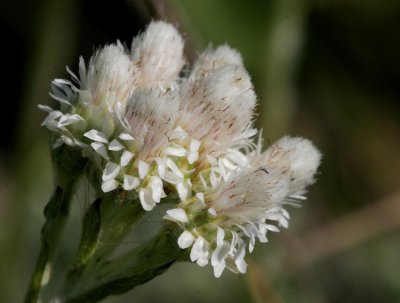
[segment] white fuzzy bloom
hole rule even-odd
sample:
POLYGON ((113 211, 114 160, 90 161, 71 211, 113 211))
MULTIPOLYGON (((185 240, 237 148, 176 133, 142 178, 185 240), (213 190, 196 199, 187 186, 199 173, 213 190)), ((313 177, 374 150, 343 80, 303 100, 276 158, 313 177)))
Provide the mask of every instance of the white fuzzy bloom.
POLYGON ((133 40, 131 50, 131 56, 134 63, 139 69, 141 73, 141 77, 139 83, 140 87, 154 87, 160 85, 169 87, 172 81, 176 80, 185 62, 183 55, 183 39, 174 26, 162 21, 156 22, 152 22, 144 32, 133 40))
POLYGON ((213 69, 217 69, 225 65, 232 64, 232 65, 243 66, 243 62, 241 54, 237 51, 231 48, 227 45, 223 45, 215 48, 211 47, 208 47, 207 50, 200 54, 199 58, 195 63, 192 70, 192 75, 199 73, 203 73, 209 71, 213 69))
POLYGON ((150 88, 136 91, 130 98, 125 117, 130 134, 134 137, 138 152, 141 157, 152 157, 156 156, 156 151, 159 151, 160 147, 166 145, 168 141, 168 134, 171 132, 178 114, 179 104, 179 99, 176 93, 170 91, 164 92, 157 88, 150 88))
POLYGON ((260 157, 262 165, 266 165, 286 176, 290 179, 290 192, 295 193, 300 191, 315 181, 314 176, 319 166, 321 158, 321 154, 309 140, 298 137, 291 137, 285 136, 269 147, 260 157))
POLYGON ((40 106, 48 114, 42 124, 56 134, 55 149, 62 144, 82 148, 82 153, 101 174, 98 185, 104 193, 112 191, 135 191, 144 210, 151 211, 170 193, 180 200, 172 209, 167 210, 164 219, 175 222, 180 234, 177 241, 180 248, 190 250, 190 260, 201 266, 212 264, 216 278, 227 268, 235 272, 246 273, 245 253, 253 250, 256 242, 268 242, 267 233, 288 227, 289 213, 283 208, 304 199, 305 188, 313 183, 322 156, 308 139, 284 137, 261 153, 261 141, 253 142, 259 131, 253 128, 253 121, 256 97, 250 77, 243 66, 243 60, 238 52, 225 45, 214 48, 210 47, 201 54, 191 70, 181 74, 185 61, 183 54, 183 39, 174 26, 161 21, 151 22, 143 33, 133 39, 131 50, 127 50, 119 43, 106 46, 95 53, 87 67, 81 58, 79 66, 79 78, 69 71, 73 81, 59 79, 53 80, 51 96, 60 104, 58 109, 40 106))
MULTIPOLYGON (((61 104, 61 111, 56 110, 50 111, 48 116, 43 123, 49 129, 60 134, 61 143, 72 145, 84 146, 84 134, 89 130, 94 129, 105 134, 106 137, 110 136, 114 131, 118 122, 116 118, 124 109, 131 94, 134 90, 137 79, 138 73, 137 69, 124 49, 122 45, 119 43, 109 45, 97 51, 91 58, 87 67, 81 57, 79 63, 79 78, 68 69, 73 81, 59 79, 55 79, 52 83, 52 91, 50 95, 61 104)), ((41 108, 49 112, 49 108, 41 108)), ((99 150, 98 144, 94 144, 99 150)))
POLYGON ((137 81, 138 71, 135 65, 132 62, 121 43, 108 45, 101 49, 90 59, 87 71, 81 62, 80 79, 80 101, 84 103, 104 106, 112 110, 117 102, 125 105, 135 87, 135 82, 137 81))
POLYGON ((202 142, 210 154, 214 150, 221 152, 236 144, 240 144, 245 145, 250 136, 255 133, 247 132, 252 123, 253 113, 256 102, 256 97, 248 74, 241 65, 227 64, 215 69, 199 73, 189 78, 183 85, 183 99, 181 103, 181 114, 178 122, 188 133, 192 137, 202 142))
POLYGON ((241 220, 244 222, 255 222, 260 220, 260 218, 264 218, 264 213, 282 203, 289 191, 289 179, 267 167, 261 167, 256 170, 242 171, 238 174, 221 183, 220 188, 216 191, 206 195, 206 199, 209 199, 209 206, 214 208, 218 214, 224 214, 227 216, 226 220, 232 220, 236 223, 241 220))
MULTIPOLYGON (((244 259, 247 246, 249 252, 253 251, 256 241, 263 243, 268 242, 267 232, 278 232, 280 227, 288 228, 289 213, 283 208, 304 198, 304 188, 312 183, 320 160, 320 154, 307 139, 284 137, 273 145, 265 152, 257 157, 249 157, 249 167, 245 168, 239 166, 236 171, 225 178, 217 178, 209 182, 213 185, 206 188, 204 193, 200 193, 180 205, 180 212, 191 215, 189 221, 183 221, 176 216, 170 216, 165 218, 176 222, 185 228, 177 244, 183 249, 188 248, 192 242, 191 255, 202 257, 202 264, 206 264, 210 261, 214 269, 214 275, 218 278, 226 267, 234 272, 245 273, 247 265, 244 259), (197 242, 192 240, 182 241, 193 237, 201 240, 197 242)), ((192 261, 198 260, 192 257, 192 261)))

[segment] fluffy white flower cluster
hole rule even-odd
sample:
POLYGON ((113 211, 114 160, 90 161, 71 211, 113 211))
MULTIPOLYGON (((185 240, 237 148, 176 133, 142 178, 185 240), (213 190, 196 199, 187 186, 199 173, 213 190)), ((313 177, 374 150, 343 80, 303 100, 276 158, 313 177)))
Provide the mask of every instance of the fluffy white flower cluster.
POLYGON ((103 168, 101 188, 103 192, 117 190, 136 191, 144 210, 150 211, 169 193, 177 192, 180 202, 176 208, 167 211, 165 219, 176 222, 182 233, 178 240, 179 248, 190 249, 190 258, 201 266, 211 263, 218 278, 226 267, 235 272, 245 273, 246 269, 244 258, 247 247, 252 252, 256 240, 267 242, 267 231, 279 231, 273 222, 277 222, 279 226, 287 227, 289 216, 282 206, 304 199, 305 187, 313 183, 321 155, 307 139, 285 137, 274 144, 265 152, 261 153, 261 139, 256 144, 252 139, 259 133, 252 126, 256 97, 248 74, 244 68, 240 54, 227 46, 208 49, 200 55, 190 71, 181 70, 185 64, 183 53, 183 39, 172 25, 159 21, 152 22, 144 32, 133 40, 131 50, 127 50, 120 43, 104 46, 90 60, 88 66, 80 58, 79 77, 70 72, 73 81, 57 79, 53 81, 51 96, 60 103, 60 109, 54 110, 47 106, 39 106, 49 114, 42 124, 59 135, 54 148, 64 144, 81 148, 84 155, 103 168))

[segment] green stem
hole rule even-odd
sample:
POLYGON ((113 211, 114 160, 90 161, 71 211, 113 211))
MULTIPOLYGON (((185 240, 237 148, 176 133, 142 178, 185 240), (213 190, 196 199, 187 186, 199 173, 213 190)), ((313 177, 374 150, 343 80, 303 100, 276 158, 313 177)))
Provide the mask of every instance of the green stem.
POLYGON ((176 243, 176 236, 168 223, 155 237, 145 244, 137 248, 114 260, 88 268, 79 281, 75 281, 75 285, 83 285, 87 288, 72 292, 69 290, 61 301, 65 303, 93 303, 112 295, 120 294, 132 289, 150 280, 163 273, 176 261, 185 259, 187 252, 179 248, 176 243), (86 283, 82 283, 84 279, 86 283))
POLYGON ((79 293, 85 287, 91 284, 92 276, 86 274, 94 268, 95 273, 101 264, 105 264, 116 248, 118 248, 123 240, 132 229, 132 227, 145 213, 141 206, 136 194, 132 193, 123 193, 123 194, 116 192, 104 195, 91 204, 85 213, 82 223, 81 239, 74 259, 66 275, 61 289, 59 293, 64 294, 79 293))
POLYGON ((25 299, 25 303, 34 303, 38 302, 43 279, 46 267, 50 265, 50 261, 56 252, 60 241, 60 237, 69 213, 70 207, 70 203, 73 193, 75 181, 70 181, 64 186, 64 190, 59 186, 56 188, 50 200, 45 208, 44 213, 46 220, 41 232, 41 248, 37 262, 31 280, 25 299))

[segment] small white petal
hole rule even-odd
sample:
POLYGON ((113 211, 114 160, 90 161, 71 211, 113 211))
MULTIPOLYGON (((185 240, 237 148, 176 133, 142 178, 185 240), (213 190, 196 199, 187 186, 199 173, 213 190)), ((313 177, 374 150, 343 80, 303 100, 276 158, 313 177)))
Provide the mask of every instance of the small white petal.
POLYGON ((108 141, 104 133, 97 131, 99 130, 92 129, 84 134, 84 136, 94 141, 104 143, 108 143, 108 141))
POLYGON ((92 142, 94 143, 91 143, 92 148, 99 154, 106 159, 108 159, 108 155, 107 150, 104 144, 102 143, 96 142, 92 142))
POLYGON ((199 155, 198 151, 201 143, 200 141, 193 139, 191 139, 189 146, 189 151, 187 156, 189 164, 192 164, 198 159, 199 155))
POLYGON ((171 169, 171 170, 177 177, 182 178, 183 178, 183 174, 182 173, 177 166, 176 163, 169 158, 167 158, 166 163, 167 167, 171 169))
POLYGON ((112 162, 108 162, 103 172, 102 179, 104 182, 113 179, 118 176, 119 173, 121 168, 118 164, 112 162))
POLYGON ((44 111, 49 113, 53 111, 54 110, 50 107, 46 105, 43 105, 39 104, 38 107, 40 110, 44 111))
POLYGON ((221 161, 225 168, 231 171, 235 170, 237 169, 237 165, 236 165, 229 160, 225 158, 220 158, 221 161))
POLYGON ((201 142, 195 139, 191 139, 189 147, 189 150, 193 152, 197 152, 198 151, 201 144, 201 142))
POLYGON ((218 161, 219 166, 218 164, 218 166, 220 171, 221 176, 223 177, 224 181, 226 181, 228 177, 228 175, 225 169, 224 163, 223 162, 220 158, 218 161))
POLYGON ((255 237, 252 233, 250 237, 249 248, 249 252, 251 253, 254 249, 255 241, 255 237))
POLYGON ((225 263, 225 259, 229 253, 230 251, 230 245, 224 242, 221 246, 217 246, 211 257, 211 263, 214 267, 215 266, 221 263, 225 263))
POLYGON ((207 265, 209 261, 209 252, 207 251, 201 255, 197 260, 196 262, 199 266, 203 267, 207 265))
POLYGON ((205 248, 205 240, 203 237, 199 236, 195 241, 191 250, 190 257, 191 261, 193 262, 197 260, 200 256, 204 254, 205 248))
POLYGON ((231 231, 232 235, 232 239, 230 247, 230 254, 233 254, 239 237, 237 232, 231 231))
POLYGON ((126 150, 125 150, 122 155, 120 159, 120 164, 123 168, 124 167, 129 164, 129 163, 133 157, 134 155, 134 154, 126 150))
POLYGON ((138 178, 128 175, 124 175, 123 184, 123 188, 128 191, 137 188, 139 186, 140 182, 138 178))
POLYGON ((239 272, 243 274, 246 273, 247 268, 247 264, 243 258, 235 260, 235 264, 239 272))
POLYGON ((150 184, 152 192, 152 196, 153 200, 157 203, 159 203, 161 199, 162 198, 166 197, 166 195, 163 189, 163 184, 161 178, 153 176, 151 179, 150 184))
POLYGON ((214 275, 217 279, 218 278, 220 277, 222 273, 225 268, 225 261, 223 261, 218 263, 214 265, 213 264, 214 271, 214 275))
POLYGON ((190 152, 187 157, 189 164, 193 164, 197 159, 198 161, 199 155, 199 153, 197 152, 190 152))
POLYGON ((248 164, 248 157, 238 150, 233 148, 228 148, 226 157, 240 166, 244 167, 245 166, 248 164))
POLYGON ((108 146, 108 149, 114 151, 119 151, 125 148, 120 142, 115 139, 113 140, 112 140, 108 146))
POLYGON ((154 208, 156 204, 154 200, 152 198, 150 190, 146 189, 142 189, 139 193, 139 196, 141 204, 144 210, 149 211, 150 211, 154 208))
POLYGON ((204 197, 204 193, 200 192, 196 194, 196 196, 201 202, 205 202, 204 197))
POLYGON ((55 120, 57 119, 62 116, 63 116, 63 113, 59 111, 55 110, 53 111, 51 111, 42 123, 41 125, 44 126, 48 127, 51 130, 56 129, 58 128, 57 124, 59 123, 55 120))
POLYGON ((63 116, 59 119, 58 126, 58 127, 62 127, 70 125, 79 121, 85 120, 81 117, 81 116, 77 114, 71 115, 68 114, 63 116))
POLYGON ((101 187, 104 193, 109 192, 117 188, 119 184, 116 180, 112 179, 102 183, 101 187))
POLYGON ((215 217, 216 215, 217 217, 217 213, 214 207, 212 207, 208 209, 208 211, 211 215, 215 217))
POLYGON ((164 153, 165 155, 169 155, 178 157, 182 157, 185 156, 186 152, 186 149, 181 146, 177 145, 173 146, 171 146, 164 149, 164 153))
POLYGON ((168 136, 170 140, 180 139, 184 139, 187 134, 186 133, 181 127, 178 127, 174 129, 169 136, 168 136))
POLYGON ((158 169, 158 173, 161 178, 165 178, 166 172, 166 167, 165 160, 162 158, 156 158, 155 160, 157 164, 158 169))
POLYGON ((142 179, 144 179, 146 176, 149 170, 150 166, 145 162, 141 160, 139 160, 138 167, 139 173, 139 177, 142 179))
POLYGON ((212 166, 217 166, 218 164, 217 160, 216 158, 209 155, 206 156, 206 157, 209 162, 212 166))
POLYGON ((188 231, 184 231, 180 236, 178 239, 178 245, 181 249, 185 249, 191 246, 193 243, 195 239, 195 237, 188 231))
POLYGON ((214 189, 217 186, 218 182, 217 178, 215 174, 215 169, 213 168, 211 168, 210 177, 211 184, 214 189))
POLYGON ((200 173, 199 176, 201 182, 204 189, 207 189, 208 187, 206 182, 204 178, 202 173, 200 173))
POLYGON ((269 224, 267 224, 263 225, 267 228, 265 229, 275 232, 280 232, 279 228, 273 225, 269 224))
POLYGON ((179 197, 181 201, 186 201, 187 197, 188 199, 189 191, 190 188, 189 188, 188 184, 180 182, 180 183, 177 184, 177 189, 179 197))
POLYGON ((217 246, 220 246, 224 243, 223 239, 224 241, 225 234, 224 230, 222 228, 218 227, 217 234, 217 246))
POLYGON ((239 224, 233 224, 236 226, 241 230, 244 234, 245 235, 248 237, 250 237, 250 233, 247 231, 248 230, 241 225, 239 224))
POLYGON ((289 223, 288 220, 282 217, 283 218, 279 219, 279 226, 284 227, 282 228, 287 228, 289 227, 289 223))
MULTIPOLYGON (((52 81, 52 84, 59 86, 59 84, 63 85, 63 84, 68 86, 72 86, 74 84, 71 81, 64 79, 57 78, 52 81)), ((68 66, 67 68, 67 72, 69 70, 68 66)))
POLYGON ((176 208, 176 209, 167 210, 167 212, 166 212, 169 216, 175 220, 183 223, 187 223, 189 221, 188 218, 188 217, 184 209, 180 208, 176 208))
POLYGON ((121 133, 119 136, 120 139, 126 141, 130 141, 134 140, 134 137, 127 133, 121 133))
POLYGON ((63 98, 52 93, 49 93, 50 96, 55 100, 63 104, 70 105, 72 104, 67 100, 63 98))
POLYGON ((73 146, 75 145, 73 139, 70 138, 66 136, 63 135, 59 138, 63 141, 62 142, 66 144, 66 145, 73 146))
POLYGON ((281 211, 282 215, 287 219, 290 219, 290 215, 289 214, 286 210, 282 208, 281 211))

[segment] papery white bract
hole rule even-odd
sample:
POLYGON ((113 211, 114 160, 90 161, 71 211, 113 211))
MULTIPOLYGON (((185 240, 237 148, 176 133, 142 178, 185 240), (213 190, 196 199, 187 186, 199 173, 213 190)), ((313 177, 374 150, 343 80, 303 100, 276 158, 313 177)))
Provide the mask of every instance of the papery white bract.
POLYGON ((304 199, 305 188, 314 182, 321 155, 309 140, 299 138, 283 137, 262 153, 261 139, 255 142, 254 137, 262 137, 253 126, 254 111, 257 99, 249 75, 246 71, 240 54, 226 45, 206 48, 191 68, 182 69, 186 61, 183 56, 184 40, 174 26, 161 21, 151 22, 143 33, 133 39, 131 49, 127 50, 118 42, 98 50, 86 66, 82 58, 79 63, 79 78, 71 72, 72 81, 57 79, 53 81, 52 97, 60 103, 60 109, 40 106, 48 115, 42 124, 58 135, 54 148, 66 144, 82 149, 82 153, 102 172, 99 186, 104 193, 116 190, 135 191, 144 210, 150 211, 169 194, 177 196, 180 202, 167 212, 165 219, 175 223, 180 232, 177 243, 181 249, 189 249, 191 261, 203 266, 211 263, 216 277, 220 276, 225 268, 242 273, 246 272, 245 253, 253 250, 256 241, 267 242, 268 231, 278 232, 280 227, 288 227, 289 214, 284 207, 304 199))

